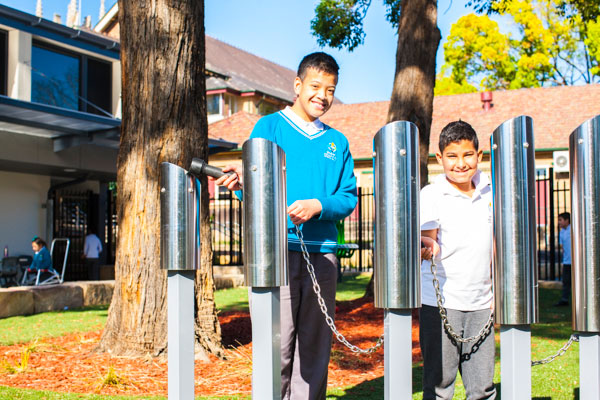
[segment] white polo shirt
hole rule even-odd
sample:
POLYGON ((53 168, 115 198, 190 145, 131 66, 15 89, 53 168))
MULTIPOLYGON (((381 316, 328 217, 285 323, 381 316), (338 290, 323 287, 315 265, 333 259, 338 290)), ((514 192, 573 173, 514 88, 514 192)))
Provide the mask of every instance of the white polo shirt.
MULTIPOLYGON (((460 192, 448 182, 444 174, 436 177, 433 183, 423 188, 420 194, 420 214, 421 230, 438 229, 437 238, 441 251, 436 257, 437 271, 444 307, 464 311, 472 311, 490 308, 493 300, 491 267, 492 255, 492 193, 489 178, 478 169, 472 180, 475 186, 475 190, 471 198, 460 192)), ((421 267, 422 304, 436 307, 437 303, 432 281, 433 277, 430 270, 430 261, 423 260, 421 267)))

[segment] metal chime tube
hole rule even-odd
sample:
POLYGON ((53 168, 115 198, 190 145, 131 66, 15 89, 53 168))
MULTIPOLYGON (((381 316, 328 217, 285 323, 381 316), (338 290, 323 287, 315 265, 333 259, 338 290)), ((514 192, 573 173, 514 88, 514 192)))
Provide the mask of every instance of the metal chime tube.
POLYGON ((419 170, 418 128, 413 124, 405 121, 397 121, 386 125, 375 135, 374 142, 375 210, 375 246, 374 271, 375 307, 384 308, 384 328, 385 340, 384 349, 385 399, 412 399, 412 309, 420 307, 420 249, 419 194, 420 187, 419 170))
POLYGON ((494 274, 496 322, 500 324, 501 352, 501 374, 502 396, 510 399, 531 399, 531 333, 530 324, 536 323, 538 318, 537 305, 537 275, 536 228, 533 124, 531 117, 519 116, 503 123, 493 133, 491 139, 491 152, 494 222, 494 274))
POLYGON ((170 163, 161 163, 160 195, 161 219, 161 267, 167 270, 168 311, 168 398, 194 400, 194 351, 190 351, 194 346, 194 276, 200 260, 200 218, 200 183, 196 178, 188 174, 186 170, 170 163))
POLYGON ((244 187, 243 193, 244 207, 244 257, 246 285, 251 287, 251 308, 253 351, 252 397, 256 399, 281 399, 280 319, 279 287, 287 284, 287 213, 285 167, 285 152, 273 142, 260 138, 247 140, 243 145, 244 187))
POLYGON ((573 329, 580 332, 580 399, 600 399, 600 233, 600 115, 582 123, 570 136, 570 164, 572 213, 571 217, 572 243, 573 329))

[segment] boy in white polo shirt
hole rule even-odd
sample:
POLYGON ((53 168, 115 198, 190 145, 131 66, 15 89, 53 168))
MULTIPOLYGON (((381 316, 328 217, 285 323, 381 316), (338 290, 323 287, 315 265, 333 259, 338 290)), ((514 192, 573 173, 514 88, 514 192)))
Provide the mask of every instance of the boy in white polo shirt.
MULTIPOLYGON (((420 195, 421 223, 421 235, 437 241, 440 251, 434 256, 442 299, 449 323, 455 331, 464 338, 477 335, 489 319, 493 302, 491 269, 492 251, 492 194, 489 178, 476 168, 482 157, 476 133, 467 122, 456 121, 447 125, 440 134, 439 151, 436 155, 438 162, 443 166, 444 174, 436 177, 433 183, 423 188, 420 195)), ((446 332, 441 320, 437 304, 430 261, 424 259, 421 269, 422 295, 422 308, 420 314, 420 343, 424 361, 423 388, 423 399, 452 399, 457 371, 460 371, 465 386, 467 399, 495 399, 496 393, 493 382, 495 346, 493 328, 476 343, 458 343, 446 332)))

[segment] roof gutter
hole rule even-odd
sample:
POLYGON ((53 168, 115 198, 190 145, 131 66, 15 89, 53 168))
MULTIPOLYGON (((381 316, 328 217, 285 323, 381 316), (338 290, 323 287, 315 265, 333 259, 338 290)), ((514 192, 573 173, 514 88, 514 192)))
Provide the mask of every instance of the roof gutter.
POLYGON ((118 41, 113 40, 79 29, 74 29, 3 5, 0 5, 0 23, 32 34, 66 43, 77 47, 81 47, 98 52, 115 59, 119 58, 120 45, 118 41), (90 49, 82 46, 84 43, 95 47, 95 49, 90 49))

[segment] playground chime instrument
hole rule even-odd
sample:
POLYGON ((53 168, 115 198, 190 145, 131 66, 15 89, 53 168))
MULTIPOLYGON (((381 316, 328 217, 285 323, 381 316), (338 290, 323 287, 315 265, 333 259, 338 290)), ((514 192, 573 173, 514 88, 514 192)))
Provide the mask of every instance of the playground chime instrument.
MULTIPOLYGON (((535 195, 533 123, 530 117, 520 116, 504 122, 491 135, 491 151, 494 225, 494 261, 495 311, 476 337, 464 338, 454 332, 453 337, 458 342, 475 341, 488 333, 494 320, 500 325, 502 395, 509 399, 529 399, 531 395, 531 366, 550 362, 564 353, 573 341, 580 340, 581 399, 600 398, 600 164, 600 115, 585 122, 570 135, 573 246, 574 304, 573 328, 577 333, 556 354, 543 360, 531 362, 531 324, 538 321, 537 298, 537 251, 535 241, 535 195)), ((296 229, 321 310, 336 338, 356 353, 371 353, 381 347, 385 338, 385 398, 412 399, 412 364, 411 311, 420 307, 420 279, 419 170, 418 128, 410 122, 398 121, 385 125, 374 137, 375 241, 374 248, 375 306, 384 309, 384 333, 372 348, 362 349, 349 343, 337 329, 320 295, 320 289, 299 228, 296 229)), ((258 138, 249 140, 243 144, 244 257, 246 285, 250 286, 253 346, 253 398, 280 399, 279 287, 287 284, 287 230, 285 170, 285 152, 274 143, 258 138)), ((199 238, 200 182, 197 177, 203 175, 222 177, 223 171, 194 158, 188 171, 167 162, 161 165, 161 255, 163 268, 169 271, 169 398, 193 399, 193 329, 193 271, 198 267, 201 244, 199 238)), ((447 332, 454 331, 445 318, 438 283, 436 289, 440 314, 447 332)), ((436 288, 436 267, 432 263, 433 283, 436 288)))

